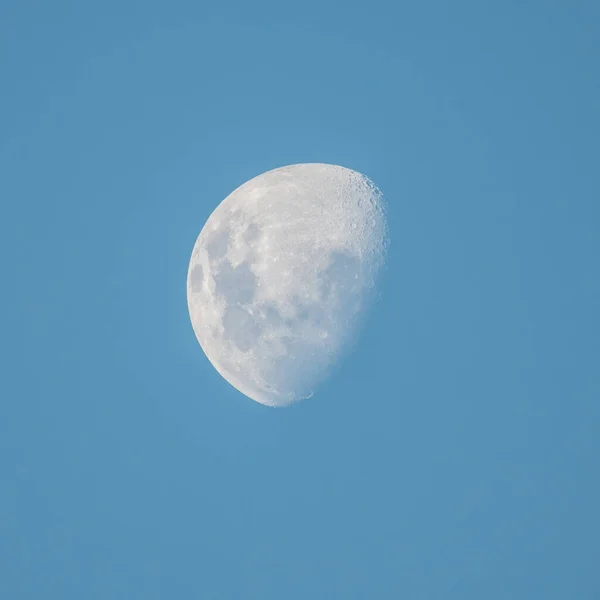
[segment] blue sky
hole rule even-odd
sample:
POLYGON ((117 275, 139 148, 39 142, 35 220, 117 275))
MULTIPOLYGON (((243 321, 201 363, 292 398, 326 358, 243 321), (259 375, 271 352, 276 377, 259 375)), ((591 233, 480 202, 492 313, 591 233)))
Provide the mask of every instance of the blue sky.
POLYGON ((598 163, 600 77, 599 4, 591 1, 472 2, 229 2, 42 2, 5 0, 0 7, 0 265, 3 271, 0 400, 0 599, 144 599, 495 599, 596 600, 600 595, 600 402, 600 277, 600 174, 598 163), (296 162, 328 162, 359 170, 373 179, 386 194, 392 243, 380 302, 356 350, 314 398, 284 410, 267 409, 236 392, 211 367, 195 339, 186 309, 185 278, 191 248, 208 215, 231 190, 262 171, 296 162))

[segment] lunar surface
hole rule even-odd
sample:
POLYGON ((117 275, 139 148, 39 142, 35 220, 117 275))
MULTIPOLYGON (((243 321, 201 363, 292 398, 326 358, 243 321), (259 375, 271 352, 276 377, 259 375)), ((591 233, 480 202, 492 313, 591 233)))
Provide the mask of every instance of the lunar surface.
POLYGON ((269 406, 284 406, 309 397, 354 340, 375 288, 377 275, 385 259, 387 232, 383 199, 379 190, 366 176, 343 167, 323 164, 297 164, 276 169, 257 176, 232 192, 212 213, 195 243, 188 270, 187 293, 189 312, 196 337, 210 362, 229 383, 251 399, 269 406))

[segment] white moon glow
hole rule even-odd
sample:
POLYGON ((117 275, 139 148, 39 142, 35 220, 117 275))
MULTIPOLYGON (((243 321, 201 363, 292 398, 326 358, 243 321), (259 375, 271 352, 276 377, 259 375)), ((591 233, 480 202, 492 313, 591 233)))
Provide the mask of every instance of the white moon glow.
POLYGON ((348 345, 357 330, 385 256, 387 232, 382 195, 373 183, 362 174, 339 166, 320 164, 298 164, 272 170, 256 177, 233 191, 212 213, 195 243, 188 271, 187 294, 190 316, 197 339, 211 363, 230 384, 252 399, 269 406, 282 406, 310 396, 348 345))

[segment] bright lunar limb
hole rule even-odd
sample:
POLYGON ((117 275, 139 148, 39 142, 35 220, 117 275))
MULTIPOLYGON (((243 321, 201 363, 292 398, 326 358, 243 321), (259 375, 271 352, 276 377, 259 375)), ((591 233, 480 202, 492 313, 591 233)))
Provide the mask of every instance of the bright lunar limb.
POLYGON ((196 337, 211 363, 230 384, 255 401, 271 406, 283 406, 310 396, 353 339, 375 286, 377 274, 384 261, 387 242, 387 230, 382 194, 365 175, 343 167, 324 164, 297 164, 276 169, 257 176, 232 192, 212 213, 195 243, 188 270, 187 293, 189 311, 196 337))

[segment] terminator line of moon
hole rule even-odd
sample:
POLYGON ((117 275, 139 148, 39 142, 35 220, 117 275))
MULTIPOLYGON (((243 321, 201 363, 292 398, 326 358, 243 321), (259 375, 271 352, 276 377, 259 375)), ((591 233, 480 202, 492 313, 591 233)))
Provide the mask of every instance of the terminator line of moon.
POLYGON ((261 174, 237 188, 211 214, 194 245, 187 277, 187 295, 190 317, 195 334, 208 359, 225 380, 251 399, 268 406, 284 406, 313 395, 317 387, 354 341, 375 291, 378 275, 385 260, 388 235, 382 194, 372 181, 360 173, 340 166, 308 163, 283 167, 261 174))

